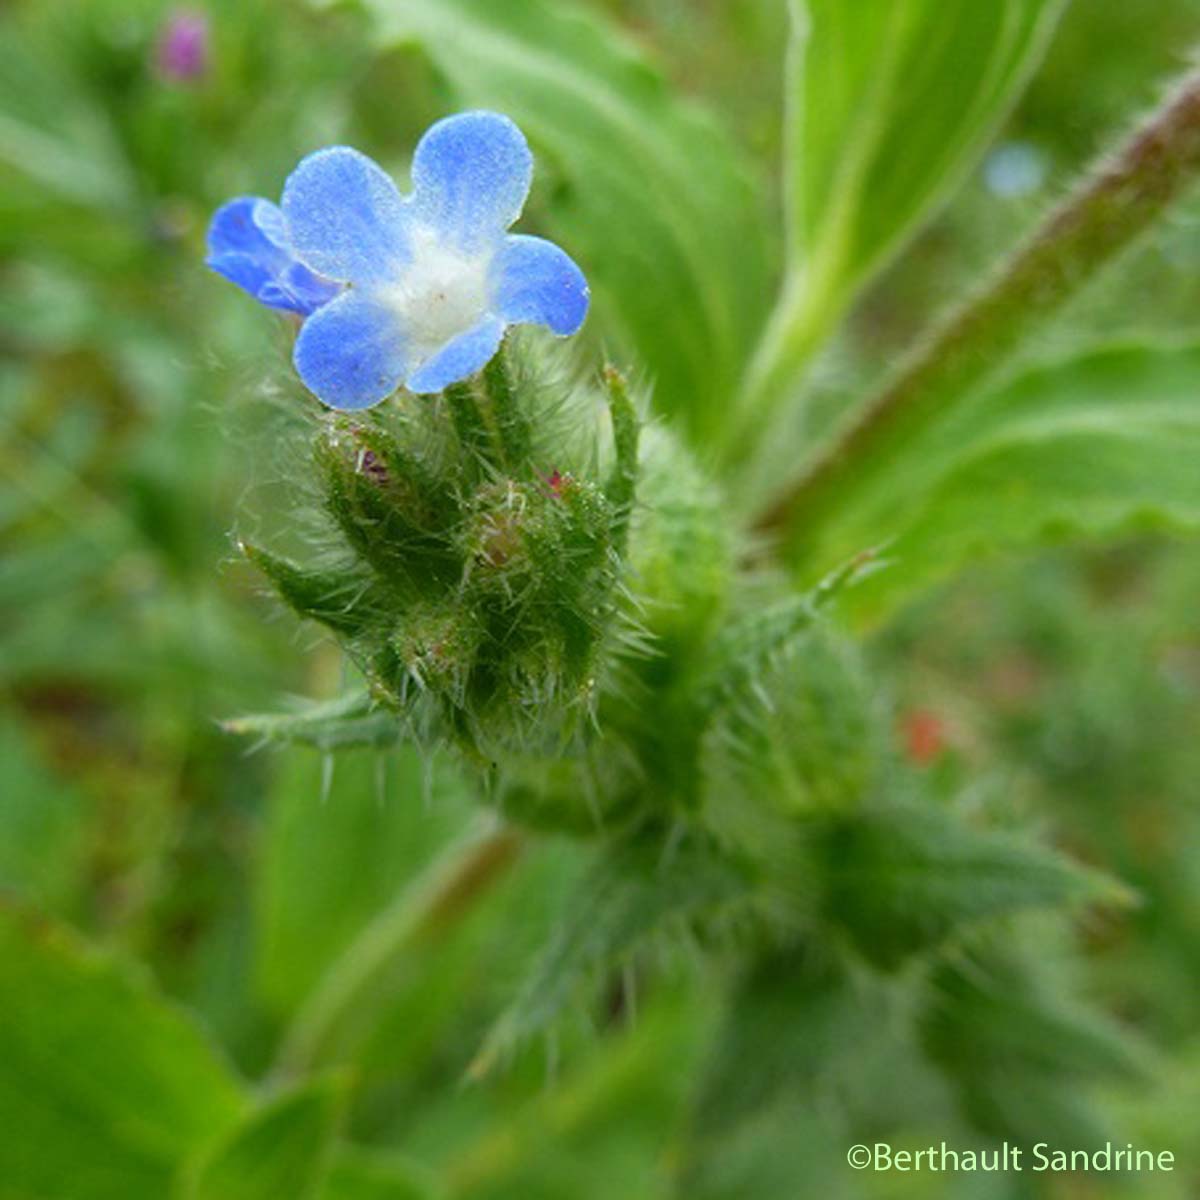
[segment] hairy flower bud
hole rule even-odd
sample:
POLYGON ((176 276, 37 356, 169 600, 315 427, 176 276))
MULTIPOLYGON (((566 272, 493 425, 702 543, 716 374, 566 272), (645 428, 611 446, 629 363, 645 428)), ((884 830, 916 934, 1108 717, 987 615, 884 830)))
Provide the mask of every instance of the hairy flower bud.
MULTIPOLYGON (((603 658, 614 628, 626 619, 618 602, 624 537, 636 468, 637 428, 632 406, 607 378, 616 434, 607 481, 590 479, 588 464, 605 455, 598 451, 572 452, 565 440, 552 445, 546 411, 570 412, 530 374, 511 371, 503 354, 472 382, 455 386, 434 401, 414 397, 361 414, 324 417, 313 449, 319 492, 345 567, 313 571, 258 550, 247 551, 293 609, 331 628, 366 673, 378 702, 407 714, 415 730, 458 743, 479 762, 511 748, 556 739, 595 707, 603 658), (563 465, 547 466, 551 453, 563 465)), ((594 403, 594 393, 582 394, 576 412, 594 403)))

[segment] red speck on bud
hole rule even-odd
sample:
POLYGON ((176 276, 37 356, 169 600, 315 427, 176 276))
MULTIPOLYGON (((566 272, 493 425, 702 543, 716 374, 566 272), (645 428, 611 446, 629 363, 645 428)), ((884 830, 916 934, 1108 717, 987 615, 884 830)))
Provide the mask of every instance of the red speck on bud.
POLYGON ((548 487, 555 496, 562 497, 565 491, 572 482, 570 474, 561 474, 556 467, 545 480, 548 487))
POLYGON ((937 760, 946 749, 945 724, 937 714, 927 709, 913 709, 902 717, 902 731, 907 758, 918 766, 928 766, 937 760))

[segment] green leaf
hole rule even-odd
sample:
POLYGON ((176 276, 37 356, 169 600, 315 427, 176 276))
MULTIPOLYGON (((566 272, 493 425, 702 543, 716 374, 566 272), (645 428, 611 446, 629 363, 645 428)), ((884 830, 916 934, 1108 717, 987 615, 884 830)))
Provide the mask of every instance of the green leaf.
POLYGON ((618 1020, 564 1058, 554 1080, 547 1082, 540 1068, 523 1088, 513 1089, 517 1069, 490 1085, 461 1089, 463 1096, 490 1096, 489 1120, 478 1136, 446 1162, 447 1189, 453 1197, 594 1200, 664 1200, 674 1193, 664 1177, 663 1153, 689 1089, 694 1067, 713 1025, 713 988, 698 993, 661 980, 642 999, 635 1018, 618 1020))
POLYGON ((738 409, 738 427, 726 447, 730 462, 751 461, 773 413, 796 392, 802 369, 832 331, 860 290, 927 220, 979 155, 1041 56, 1064 0, 856 0, 792 0, 792 43, 785 83, 788 109, 784 172, 787 245, 784 281, 780 297, 746 379, 738 409))
POLYGON ((0 759, 4 764, 4 784, 0 796, 0 889, 12 889, 45 907, 54 906, 56 911, 64 911, 75 894, 87 846, 86 809, 78 790, 52 772, 43 762, 25 726, 15 717, 0 711, 0 759))
POLYGON ((1150 1065, 1146 1051, 1113 1021, 1082 1004, 1065 989, 1048 966, 1051 946, 1041 946, 1042 959, 1016 953, 1009 946, 981 945, 965 956, 942 964, 931 978, 928 1001, 920 1023, 925 1050, 957 1086, 964 1111, 979 1128, 996 1137, 1087 1149, 1111 1136, 1089 1105, 1084 1086, 1092 1082, 1139 1078, 1150 1065))
POLYGON ((273 1100, 249 1116, 228 1139, 209 1153, 201 1164, 189 1171, 179 1193, 181 1200, 308 1200, 322 1194, 319 1189, 329 1164, 342 1100, 340 1088, 326 1080, 297 1089, 273 1100))
MULTIPOLYGON (((805 1179, 805 1195, 840 1195, 845 1163, 840 1153, 831 1162, 827 1147, 853 1143, 864 1110, 863 1095, 875 1097, 897 1077, 896 1042, 906 1031, 894 999, 877 980, 857 979, 824 946, 804 945, 762 953, 752 960, 729 997, 724 1017, 714 1036, 683 1145, 682 1195, 712 1200, 751 1197, 773 1200, 797 1195, 797 1179, 805 1179)), ((918 1084, 906 1071, 905 1087, 910 1093, 918 1084)))
POLYGON ((15 1200, 162 1200, 179 1165, 212 1138, 220 1136, 239 1119, 244 1104, 238 1081, 194 1023, 107 955, 88 947, 63 926, 2 906, 0 920, 0 1124, 7 1132, 0 1140, 0 1195, 15 1200))
POLYGON ((656 381, 655 399, 665 413, 679 413, 695 438, 712 438, 729 413, 728 398, 762 318, 768 281, 764 226, 756 195, 731 144, 703 116, 676 98, 652 69, 598 16, 568 3, 533 0, 411 0, 403 5, 371 0, 382 44, 419 43, 448 81, 461 104, 496 108, 512 116, 533 140, 543 174, 557 173, 559 184, 547 201, 548 229, 582 265, 594 288, 596 319, 618 330, 656 381))
POLYGON ((786 81, 792 112, 785 169, 788 192, 789 266, 803 280, 805 308, 828 328, 867 279, 912 236, 974 163, 1041 57, 1064 0, 859 0, 811 0, 793 6, 796 43, 786 81))
POLYGON ((976 396, 924 432, 889 467, 864 472, 825 531, 818 560, 835 561, 849 550, 887 540, 892 568, 865 581, 850 600, 860 611, 877 614, 924 585, 987 553, 1069 538, 1112 536, 1131 529, 1163 529, 1194 534, 1200 527, 1200 476, 1193 467, 1200 453, 1200 405, 1197 401, 1200 347, 1127 346, 1101 349, 1027 371, 997 389, 976 396), (906 497, 902 509, 894 503, 897 495, 906 497))
POLYGON ((827 1070, 836 1045, 859 1041, 862 1035, 863 1013, 851 982, 839 965, 803 951, 783 951, 764 955, 748 970, 731 997, 725 1019, 716 1037, 694 1115, 694 1133, 703 1140, 718 1135, 774 1101, 783 1090, 810 1085, 817 1073, 827 1070))
POLYGON ((1077 866, 1060 855, 1011 834, 971 829, 945 810, 904 806, 855 815, 832 825, 826 832, 822 855, 830 876, 825 904, 827 917, 847 930, 862 952, 883 967, 895 967, 911 954, 936 946, 969 923, 1030 908, 1048 908, 1094 901, 1129 902, 1130 894, 1113 879, 1077 866))
POLYGON ((324 1185, 319 1194, 320 1200, 438 1200, 446 1193, 431 1172, 412 1161, 394 1154, 366 1150, 356 1147, 343 1146, 339 1148, 324 1185))
POLYGON ((402 731, 399 718, 394 712, 377 706, 366 692, 353 692, 332 701, 312 703, 292 714, 258 714, 225 720, 222 727, 229 733, 255 736, 266 742, 308 745, 325 751, 353 747, 392 747, 399 741, 402 731))
POLYGON ((564 904, 557 930, 509 1008, 494 1025, 475 1064, 476 1072, 485 1072, 499 1055, 552 1024, 586 984, 627 959, 633 951, 660 932, 733 908, 750 897, 750 879, 740 864, 694 836, 674 847, 643 833, 607 849, 564 904))
POLYGON ((278 1013, 289 1013, 308 993, 331 963, 424 865, 459 821, 462 808, 442 785, 434 797, 425 765, 415 751, 407 749, 386 756, 363 753, 341 753, 328 767, 311 754, 296 751, 283 757, 268 798, 258 882, 258 986, 263 999, 278 1013))
POLYGON ((22 205, 29 199, 22 185, 31 181, 45 197, 120 210, 131 206, 134 194, 131 172, 122 155, 119 139, 93 94, 64 64, 62 45, 53 45, 46 29, 40 27, 29 9, 18 18, 16 13, 4 13, 4 30, 0 40, 0 159, 14 184, 5 188, 2 205, 22 205))

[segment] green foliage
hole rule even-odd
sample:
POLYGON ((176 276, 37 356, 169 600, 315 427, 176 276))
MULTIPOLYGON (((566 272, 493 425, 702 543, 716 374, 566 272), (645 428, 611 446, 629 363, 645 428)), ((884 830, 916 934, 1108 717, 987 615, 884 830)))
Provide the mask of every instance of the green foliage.
POLYGON ((1200 358, 1192 347, 1122 345, 1102 348, 1023 371, 1008 381, 955 407, 905 448, 904 454, 861 473, 835 519, 822 534, 818 558, 836 561, 855 549, 884 542, 895 567, 864 582, 853 601, 875 614, 982 554, 1077 536, 1111 536, 1139 528, 1196 529, 1200 499, 1189 463, 1200 417, 1193 384, 1200 358), (907 497, 904 515, 898 520, 892 498, 900 491, 907 497))
POLYGON ((922 1018, 922 1034, 929 1054, 957 1081, 961 1101, 973 1122, 990 1134, 1022 1143, 1046 1142, 1052 1145, 1087 1147, 1103 1144, 1105 1129, 1078 1094, 1081 1080, 1139 1075, 1146 1065, 1143 1056, 1122 1031, 1110 1021, 1087 1010, 1046 981, 1047 971, 1010 951, 986 946, 974 954, 942 964, 929 980, 930 1002, 922 1018))
POLYGON ((939 3, 923 0, 847 5, 834 0, 807 0, 794 6, 795 39, 786 87, 793 113, 786 165, 791 270, 803 276, 805 301, 826 329, 868 278, 924 222, 976 161, 1043 53, 1063 0, 1009 0, 984 6, 967 0, 939 3))
POLYGON ((81 820, 81 798, 77 790, 56 778, 40 761, 27 731, 15 722, 6 722, 0 729, 0 758, 5 764, 5 786, 0 801, 0 890, 24 894, 53 913, 69 907, 85 850, 81 820))
POLYGON ((411 748, 384 756, 380 753, 344 753, 333 764, 303 752, 287 754, 281 761, 267 801, 256 896, 259 947, 256 984, 262 1000, 278 1015, 291 1015, 315 987, 328 965, 344 951, 426 857, 435 854, 454 828, 461 804, 452 777, 442 770, 433 777, 411 748))
POLYGON ((746 971, 733 996, 702 1085, 694 1117, 694 1137, 701 1141, 724 1134, 778 1100, 781 1092, 791 1088, 815 1088, 818 1076, 832 1066, 832 1053, 837 1045, 867 1033, 870 1005, 855 994, 854 985, 839 965, 806 953, 802 948, 766 955, 746 971))
POLYGON ((600 973, 627 966, 649 940, 697 923, 712 922, 749 906, 751 878, 743 865, 704 842, 686 838, 674 844, 652 831, 641 832, 610 847, 565 902, 554 937, 515 999, 493 1028, 477 1062, 477 1070, 486 1071, 499 1056, 551 1025, 577 996, 585 983, 595 983, 600 973))
POLYGON ((829 825, 821 857, 831 865, 829 889, 824 899, 827 919, 845 929, 865 956, 884 967, 895 967, 911 954, 937 947, 945 938, 980 920, 1032 908, 1057 908, 1097 901, 1129 903, 1129 895, 1116 882, 1083 869, 1059 855, 1010 834, 974 830, 952 814, 910 804, 861 814, 829 825))
POLYGON ((339 1103, 338 1088, 328 1083, 315 1083, 273 1099, 245 1120, 224 1143, 218 1146, 196 1167, 179 1195, 187 1200, 272 1200, 283 1195, 303 1200, 327 1194, 320 1184, 331 1154, 339 1103))
MULTIPOLYGON (((993 170, 969 177, 1044 49, 1059 3, 812 0, 795 19, 781 134, 779 82, 786 5, 655 0, 424 0, 346 5, 210 0, 210 74, 187 84, 162 77, 153 55, 169 6, 156 0, 15 0, 0 19, 0 759, 0 1200, 301 1197, 316 1200, 636 1200, 1056 1196, 1080 1181, 849 1172, 850 1144, 1138 1143, 1176 1152, 1176 1173, 1099 1181, 1132 1198, 1181 1200, 1195 1191, 1197 1023, 1197 640, 1194 206, 1050 331, 1046 316, 1179 195, 1197 167, 1200 123, 1185 88, 1003 268, 931 337, 917 338, 928 312, 1030 219, 1040 198, 998 195, 993 170), (429 119, 467 104, 509 111, 530 134, 539 166, 526 226, 549 232, 584 264, 594 292, 588 331, 568 353, 523 333, 478 377, 438 398, 397 397, 367 414, 324 413, 291 382, 289 326, 198 268, 213 206, 235 192, 273 195, 298 156, 327 141, 361 145, 393 166, 429 119), (811 443, 875 376, 886 373, 883 437, 811 443), (982 558, 1082 537, 1102 547, 984 565, 982 558), (813 504, 786 481, 832 462, 813 504), (1055 354, 998 374, 1029 339, 1055 354), (876 620, 877 637, 852 641, 843 616, 876 620), (597 353, 632 361, 632 388, 597 353), (777 493, 782 520, 752 514, 777 493)), ((1023 141, 1048 171, 1044 197, 1178 59, 1192 0, 1162 0, 1154 20, 1078 3, 1004 138, 1023 141)))
POLYGON ((244 1108, 240 1088, 225 1061, 189 1016, 163 1003, 142 980, 46 918, 5 905, 0 911, 0 1006, 5 1014, 0 1049, 0 1108, 6 1128, 21 1135, 0 1137, 0 1195, 108 1200, 162 1197, 183 1161, 203 1143, 233 1126, 244 1108))
POLYGON ((445 1194, 429 1171, 397 1156, 359 1150, 342 1149, 335 1160, 320 1192, 320 1200, 439 1200, 445 1194))
POLYGON ((808 1178, 830 1195, 855 1194, 844 1190, 844 1153, 859 1131, 846 1117, 850 1111, 864 1118, 874 1100, 893 1092, 897 1073, 902 1072, 910 1096, 922 1088, 919 1064, 894 1052, 904 1035, 903 1007, 897 1000, 818 947, 799 944, 770 950, 749 961, 730 990, 702 1072, 687 1131, 680 1192, 713 1200, 751 1195, 774 1199, 794 1193, 796 1178, 808 1178), (856 1046, 852 1062, 838 1048, 856 1046))
POLYGON ((785 82, 787 121, 784 170, 786 251, 783 294, 756 362, 746 403, 744 429, 764 421, 795 386, 800 371, 830 333, 858 292, 934 212, 979 157, 1043 53, 1063 0, 1009 0, 985 5, 968 0, 873 0, 853 5, 834 0, 791 0, 792 40, 785 82))
POLYGON ((362 746, 383 748, 395 745, 401 734, 401 727, 394 713, 381 707, 365 692, 351 692, 332 701, 308 704, 293 714, 249 715, 224 721, 224 729, 233 734, 253 736, 268 742, 308 745, 323 750, 362 746))

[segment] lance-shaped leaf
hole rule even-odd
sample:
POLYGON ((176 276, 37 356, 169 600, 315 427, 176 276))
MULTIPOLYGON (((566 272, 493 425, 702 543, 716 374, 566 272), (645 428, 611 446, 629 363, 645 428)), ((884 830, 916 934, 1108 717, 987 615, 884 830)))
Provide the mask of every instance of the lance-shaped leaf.
POLYGON ((824 532, 818 558, 835 561, 852 548, 887 540, 892 569, 863 582, 849 602, 864 613, 881 614, 911 592, 984 555, 1067 539, 1113 536, 1136 528, 1193 533, 1200 529, 1200 421, 1200 348, 1128 345, 1100 349, 1027 370, 1000 387, 974 397, 931 426, 882 469, 870 464, 824 532))
POLYGON ((1132 894, 1111 878, 1078 866, 1059 854, 1011 834, 972 829, 946 811, 907 805, 852 815, 832 824, 825 830, 822 856, 828 876, 825 904, 827 917, 847 931, 864 954, 883 967, 895 967, 911 954, 934 947, 971 923, 1027 909, 1060 907, 1089 902, 1128 903, 1132 894))
POLYGON ((825 330, 861 287, 913 235, 975 162, 1041 56, 1064 0, 859 0, 797 0, 793 5, 794 39, 786 83, 791 110, 785 171, 790 268, 803 288, 805 310, 825 330))
POLYGON ((982 5, 974 0, 808 0, 796 8, 798 44, 788 72, 789 101, 795 106, 788 149, 789 225, 794 249, 811 273, 810 284, 835 303, 854 289, 910 236, 974 162, 1041 56, 1064 0, 1000 0, 982 5))
POLYGON ((751 880, 746 868, 705 841, 690 838, 673 847, 660 837, 641 833, 606 850, 565 905, 557 931, 511 1005, 491 1030, 474 1068, 485 1072, 500 1054, 552 1024, 585 985, 627 958, 655 935, 751 902, 751 880))
POLYGON ((332 701, 309 704, 293 713, 248 715, 223 721, 223 728, 229 733, 254 736, 264 741, 308 745, 325 751, 355 746, 390 747, 399 742, 402 731, 400 720, 394 712, 378 706, 366 692, 353 692, 332 701))
MULTIPOLYGON (((907 1031, 894 995, 876 979, 854 977, 830 946, 805 944, 766 951, 753 959, 730 994, 700 1082, 683 1149, 682 1194, 702 1200, 731 1200, 749 1196, 771 1200, 795 1196, 800 1179, 818 1195, 838 1195, 845 1175, 844 1148, 858 1132, 849 1113, 862 1112, 862 1096, 890 1091, 897 1076, 896 1045, 907 1031), (844 1147, 834 1159, 827 1153, 830 1144, 844 1147), (892 1067, 879 1069, 882 1058, 892 1067)), ((909 1094, 919 1083, 906 1071, 903 1085, 909 1094)))

